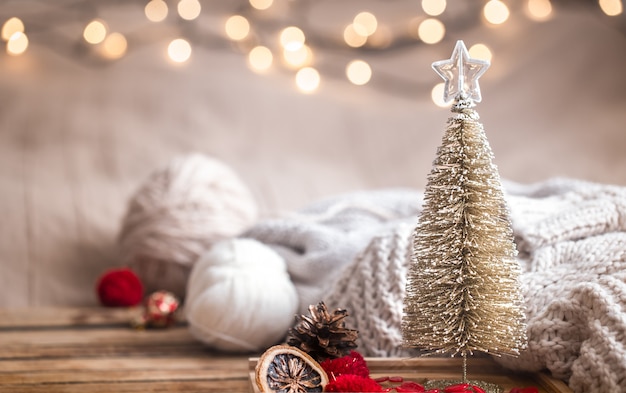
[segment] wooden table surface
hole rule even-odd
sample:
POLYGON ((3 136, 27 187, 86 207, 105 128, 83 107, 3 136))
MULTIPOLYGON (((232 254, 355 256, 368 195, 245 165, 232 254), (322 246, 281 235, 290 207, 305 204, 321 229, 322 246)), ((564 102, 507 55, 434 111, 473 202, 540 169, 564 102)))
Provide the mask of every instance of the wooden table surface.
POLYGON ((95 308, 53 308, 14 310, 0 310, 0 392, 22 393, 41 392, 79 392, 83 393, 102 392, 250 392, 248 365, 250 354, 240 355, 222 354, 211 351, 193 338, 184 325, 163 329, 136 330, 130 327, 129 321, 139 310, 125 309, 95 308))
MULTIPOLYGON (((86 308, 35 308, 11 310, 0 310, 0 393, 67 392, 93 393, 98 392, 114 393, 137 392, 253 392, 252 380, 256 354, 227 354, 215 352, 193 338, 183 323, 169 328, 140 330, 132 328, 130 321, 142 311, 138 309, 109 309, 101 307, 86 308)), ((460 359, 439 358, 389 359, 367 358, 373 377, 400 375, 419 381, 423 379, 453 379, 460 369, 460 359)), ((468 371, 480 379, 499 384, 508 392, 512 387, 537 386, 540 393, 572 393, 565 384, 542 374, 527 375, 510 373, 487 358, 477 358, 468 363, 468 371)))

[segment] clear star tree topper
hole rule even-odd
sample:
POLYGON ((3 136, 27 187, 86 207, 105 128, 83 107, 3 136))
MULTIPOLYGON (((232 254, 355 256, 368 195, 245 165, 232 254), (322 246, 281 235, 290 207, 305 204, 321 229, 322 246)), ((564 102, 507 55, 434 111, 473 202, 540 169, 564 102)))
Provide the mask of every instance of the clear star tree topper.
POLYGON ((499 355, 517 355, 526 346, 526 329, 523 302, 520 286, 521 269, 515 258, 517 254, 509 214, 497 169, 493 162, 493 155, 477 113, 473 108, 481 99, 478 78, 488 69, 489 62, 470 58, 463 41, 458 41, 450 59, 433 63, 433 68, 445 81, 444 99, 454 101, 443 138, 427 180, 423 210, 413 235, 413 250, 407 278, 402 329, 404 345, 438 353, 466 356, 476 351, 499 355))

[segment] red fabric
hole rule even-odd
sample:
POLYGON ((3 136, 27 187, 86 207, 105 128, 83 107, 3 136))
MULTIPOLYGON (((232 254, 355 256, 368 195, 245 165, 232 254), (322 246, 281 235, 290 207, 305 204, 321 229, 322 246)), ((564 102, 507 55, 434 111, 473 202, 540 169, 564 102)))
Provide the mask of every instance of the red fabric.
POLYGON ((101 304, 108 307, 126 307, 138 305, 142 301, 144 292, 143 285, 137 275, 130 268, 121 268, 107 271, 101 275, 97 282, 96 289, 101 304))
POLYGON ((369 368, 361 354, 355 351, 351 351, 348 355, 340 358, 330 359, 324 361, 319 365, 324 369, 331 379, 335 378, 341 375, 347 374, 358 375, 362 377, 368 378, 370 374, 369 368))
POLYGON ((324 390, 326 392, 384 392, 383 387, 370 378, 357 375, 343 374, 330 381, 326 386, 324 390))

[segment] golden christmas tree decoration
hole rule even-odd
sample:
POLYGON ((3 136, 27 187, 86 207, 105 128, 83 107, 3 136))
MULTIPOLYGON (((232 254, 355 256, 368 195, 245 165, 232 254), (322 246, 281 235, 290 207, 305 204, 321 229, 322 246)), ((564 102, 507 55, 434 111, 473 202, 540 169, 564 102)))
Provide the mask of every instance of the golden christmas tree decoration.
MULTIPOLYGON (((433 68, 446 82, 444 98, 454 100, 450 118, 427 181, 423 209, 413 236, 413 252, 408 274, 402 328, 404 344, 408 346, 453 356, 462 355, 464 359, 476 351, 497 355, 517 355, 526 345, 525 316, 519 278, 522 271, 516 259, 516 252, 510 218, 497 169, 493 162, 493 155, 478 115, 473 108, 481 99, 478 79, 490 64, 485 61, 471 59, 463 42, 458 40, 451 59, 434 63, 433 68)), ((466 365, 462 378, 466 380, 466 365)))

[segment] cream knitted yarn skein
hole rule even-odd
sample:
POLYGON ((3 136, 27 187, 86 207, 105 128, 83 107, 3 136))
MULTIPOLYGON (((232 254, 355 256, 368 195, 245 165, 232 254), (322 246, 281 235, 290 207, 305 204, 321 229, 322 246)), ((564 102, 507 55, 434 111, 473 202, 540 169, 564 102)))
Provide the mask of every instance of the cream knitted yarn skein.
POLYGON ((411 235, 413 227, 403 222, 390 232, 373 238, 367 248, 357 255, 351 265, 347 266, 329 286, 325 300, 329 309, 342 308, 349 312, 350 327, 359 331, 359 350, 364 356, 379 357, 405 357, 419 353, 403 347, 402 335, 398 327, 401 323, 406 280, 405 276, 411 235))
POLYGON ((215 244, 208 253, 202 256, 192 270, 188 285, 185 308, 185 312, 190 331, 194 337, 216 349, 232 352, 249 352, 262 350, 282 340, 293 323, 298 304, 298 297, 294 286, 287 272, 285 260, 270 248, 253 239, 230 239, 215 244))
POLYGON ((180 297, 184 297, 189 271, 199 255, 217 241, 238 235, 254 223, 257 217, 257 207, 252 195, 233 170, 221 162, 201 154, 191 154, 173 159, 167 166, 152 173, 130 200, 118 239, 122 263, 134 269, 142 280, 148 292, 159 290, 168 290, 180 297))

